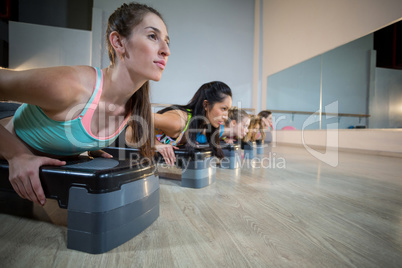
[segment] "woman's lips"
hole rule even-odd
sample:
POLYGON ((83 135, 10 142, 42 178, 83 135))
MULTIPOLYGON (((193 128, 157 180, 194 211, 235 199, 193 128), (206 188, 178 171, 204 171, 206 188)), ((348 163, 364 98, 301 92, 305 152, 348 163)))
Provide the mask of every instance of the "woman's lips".
POLYGON ((163 70, 164 70, 166 63, 164 60, 159 60, 161 61, 156 61, 154 62, 157 66, 163 70))

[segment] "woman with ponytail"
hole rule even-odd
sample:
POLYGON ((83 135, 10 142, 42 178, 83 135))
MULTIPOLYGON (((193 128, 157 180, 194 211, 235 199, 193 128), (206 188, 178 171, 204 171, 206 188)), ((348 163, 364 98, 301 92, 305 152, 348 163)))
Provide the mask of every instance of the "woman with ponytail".
POLYGON ((228 110, 230 109, 232 101, 232 94, 231 90, 224 82, 214 81, 202 85, 197 91, 187 105, 173 105, 162 110, 155 114, 154 120, 156 144, 156 148, 163 156, 167 164, 173 165, 175 158, 174 149, 178 149, 178 146, 183 145, 190 154, 198 144, 208 144, 212 148, 213 154, 219 158, 223 158, 223 153, 219 145, 219 140, 222 135, 224 124, 228 117, 228 110))
MULTIPOLYGON (((64 165, 60 158, 78 155, 88 150, 93 156, 112 157, 100 150, 113 142, 124 128, 130 118, 141 118, 144 124, 130 123, 132 132, 130 142, 138 143, 144 135, 152 132, 151 113, 148 80, 159 81, 170 53, 169 46, 169 38, 166 26, 161 16, 155 9, 142 4, 132 3, 120 6, 109 18, 106 35, 109 56, 111 65, 103 69, 86 66, 65 66, 17 71, 0 69, 0 99, 25 103, 16 112, 13 119, 4 127, 0 125, 0 156, 9 162, 9 180, 15 191, 22 197, 42 205, 47 202, 39 179, 39 167, 43 165, 64 165)), ((152 155, 151 140, 142 142, 141 151, 144 156, 152 155)))

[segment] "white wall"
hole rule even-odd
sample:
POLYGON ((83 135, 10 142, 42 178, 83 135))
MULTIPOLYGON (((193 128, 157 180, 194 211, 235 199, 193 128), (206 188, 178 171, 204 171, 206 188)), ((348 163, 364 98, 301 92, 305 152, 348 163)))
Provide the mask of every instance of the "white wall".
POLYGON ((402 0, 396 0, 302 0, 263 0, 263 10, 264 14, 263 21, 263 42, 262 99, 262 108, 265 108, 267 81, 268 76, 286 68, 368 34, 402 18, 402 0))
MULTIPOLYGON (((171 42, 171 53, 164 73, 160 82, 151 84, 151 101, 157 103, 171 103, 184 104, 188 102, 197 90, 203 83, 218 80, 227 83, 233 91, 233 105, 239 105, 249 108, 252 103, 253 64, 254 32, 254 1, 234 0, 185 0, 142 0, 141 2, 156 8, 162 15, 166 21, 171 42)), ((103 19, 98 22, 103 24, 102 36, 104 35, 108 16, 125 1, 94 0, 94 9, 103 10, 103 19)), ((104 47, 101 56, 102 67, 106 67, 109 63, 104 47)), ((93 36, 93 40, 100 38, 93 36)))
POLYGON ((25 69, 66 65, 90 65, 91 59, 90 49, 91 43, 91 32, 89 31, 71 29, 24 23, 9 21, 9 68, 14 69, 25 69))

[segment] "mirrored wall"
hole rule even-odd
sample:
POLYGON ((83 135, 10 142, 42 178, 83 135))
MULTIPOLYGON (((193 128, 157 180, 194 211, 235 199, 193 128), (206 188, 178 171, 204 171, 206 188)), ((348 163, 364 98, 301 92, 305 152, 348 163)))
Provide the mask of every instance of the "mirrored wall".
POLYGON ((337 128, 341 129, 356 128, 402 128, 402 70, 376 67, 376 50, 374 50, 374 33, 373 33, 298 64, 268 77, 267 84, 267 108, 273 111, 275 129, 281 129, 285 127, 299 129, 332 129, 337 128))

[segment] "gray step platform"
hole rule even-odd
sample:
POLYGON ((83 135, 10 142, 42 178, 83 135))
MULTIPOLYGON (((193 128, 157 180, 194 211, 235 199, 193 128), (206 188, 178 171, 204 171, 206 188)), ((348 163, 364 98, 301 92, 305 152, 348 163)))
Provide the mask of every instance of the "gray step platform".
MULTIPOLYGON (((180 148, 179 150, 175 150, 176 162, 176 166, 181 169, 181 186, 191 188, 202 188, 210 185, 215 182, 216 175, 216 161, 214 161, 214 157, 212 155, 212 151, 209 147, 205 146, 200 146, 196 148, 193 154, 189 154, 184 148, 180 148)), ((163 157, 158 153, 155 158, 156 163, 164 163, 163 157)), ((124 152, 131 153, 129 152, 138 153, 139 150, 135 148, 125 148, 124 152)), ((110 147, 104 150, 108 152, 109 149, 117 149, 121 147, 110 147)), ((160 178, 165 178, 169 179, 168 177, 164 177, 163 174, 160 174, 160 178)))
POLYGON ((208 150, 202 151, 196 151, 191 157, 185 154, 181 155, 178 153, 176 153, 176 158, 178 159, 179 165, 182 169, 181 178, 181 186, 185 187, 194 188, 202 188, 210 185, 215 182, 216 174, 216 163, 213 162, 212 151, 208 150))
POLYGON ((88 193, 86 189, 78 187, 70 187, 70 196, 71 200, 68 207, 68 220, 67 247, 73 249, 94 254, 106 252, 126 242, 140 233, 153 223, 159 216, 159 187, 158 178, 153 175, 146 178, 122 185, 120 190, 112 192, 100 194, 94 194, 88 193))
MULTIPOLYGON (((56 167, 45 166, 40 169, 40 178, 46 197, 58 200, 59 206, 68 210, 67 229, 67 248, 94 254, 104 253, 128 241, 152 224, 159 216, 159 178, 154 174, 156 168, 155 163, 144 164, 122 156, 117 151, 125 149, 109 149, 109 153, 113 154, 115 159, 96 158, 92 160, 86 157, 82 157, 76 160, 68 162, 66 166, 56 167)), ((0 160, 0 191, 14 192, 8 180, 8 163, 0 160)))
MULTIPOLYGON (((202 188, 210 185, 215 182, 216 176, 216 166, 217 162, 212 153, 212 149, 205 145, 198 145, 193 154, 190 154, 183 148, 174 151, 176 158, 176 167, 181 168, 181 186, 191 188, 202 188)), ((125 135, 121 134, 115 142, 110 148, 125 148, 126 152, 138 152, 138 149, 134 148, 128 148, 124 139, 125 135)), ((158 153, 155 159, 157 163, 164 163, 163 157, 158 153)), ((165 177, 161 172, 160 177, 161 178, 171 179, 169 177, 165 177)))
POLYGON ((250 142, 242 142, 241 147, 243 149, 244 155, 244 159, 252 159, 257 155, 257 151, 256 142, 254 142, 248 141, 250 142))
POLYGON ((256 154, 259 155, 264 155, 265 149, 264 150, 265 146, 264 141, 260 140, 256 140, 255 143, 256 141, 256 154))
POLYGON ((226 169, 236 169, 241 167, 242 153, 241 147, 240 144, 234 143, 236 144, 225 144, 222 149, 223 152, 225 157, 220 161, 220 167, 226 169))

